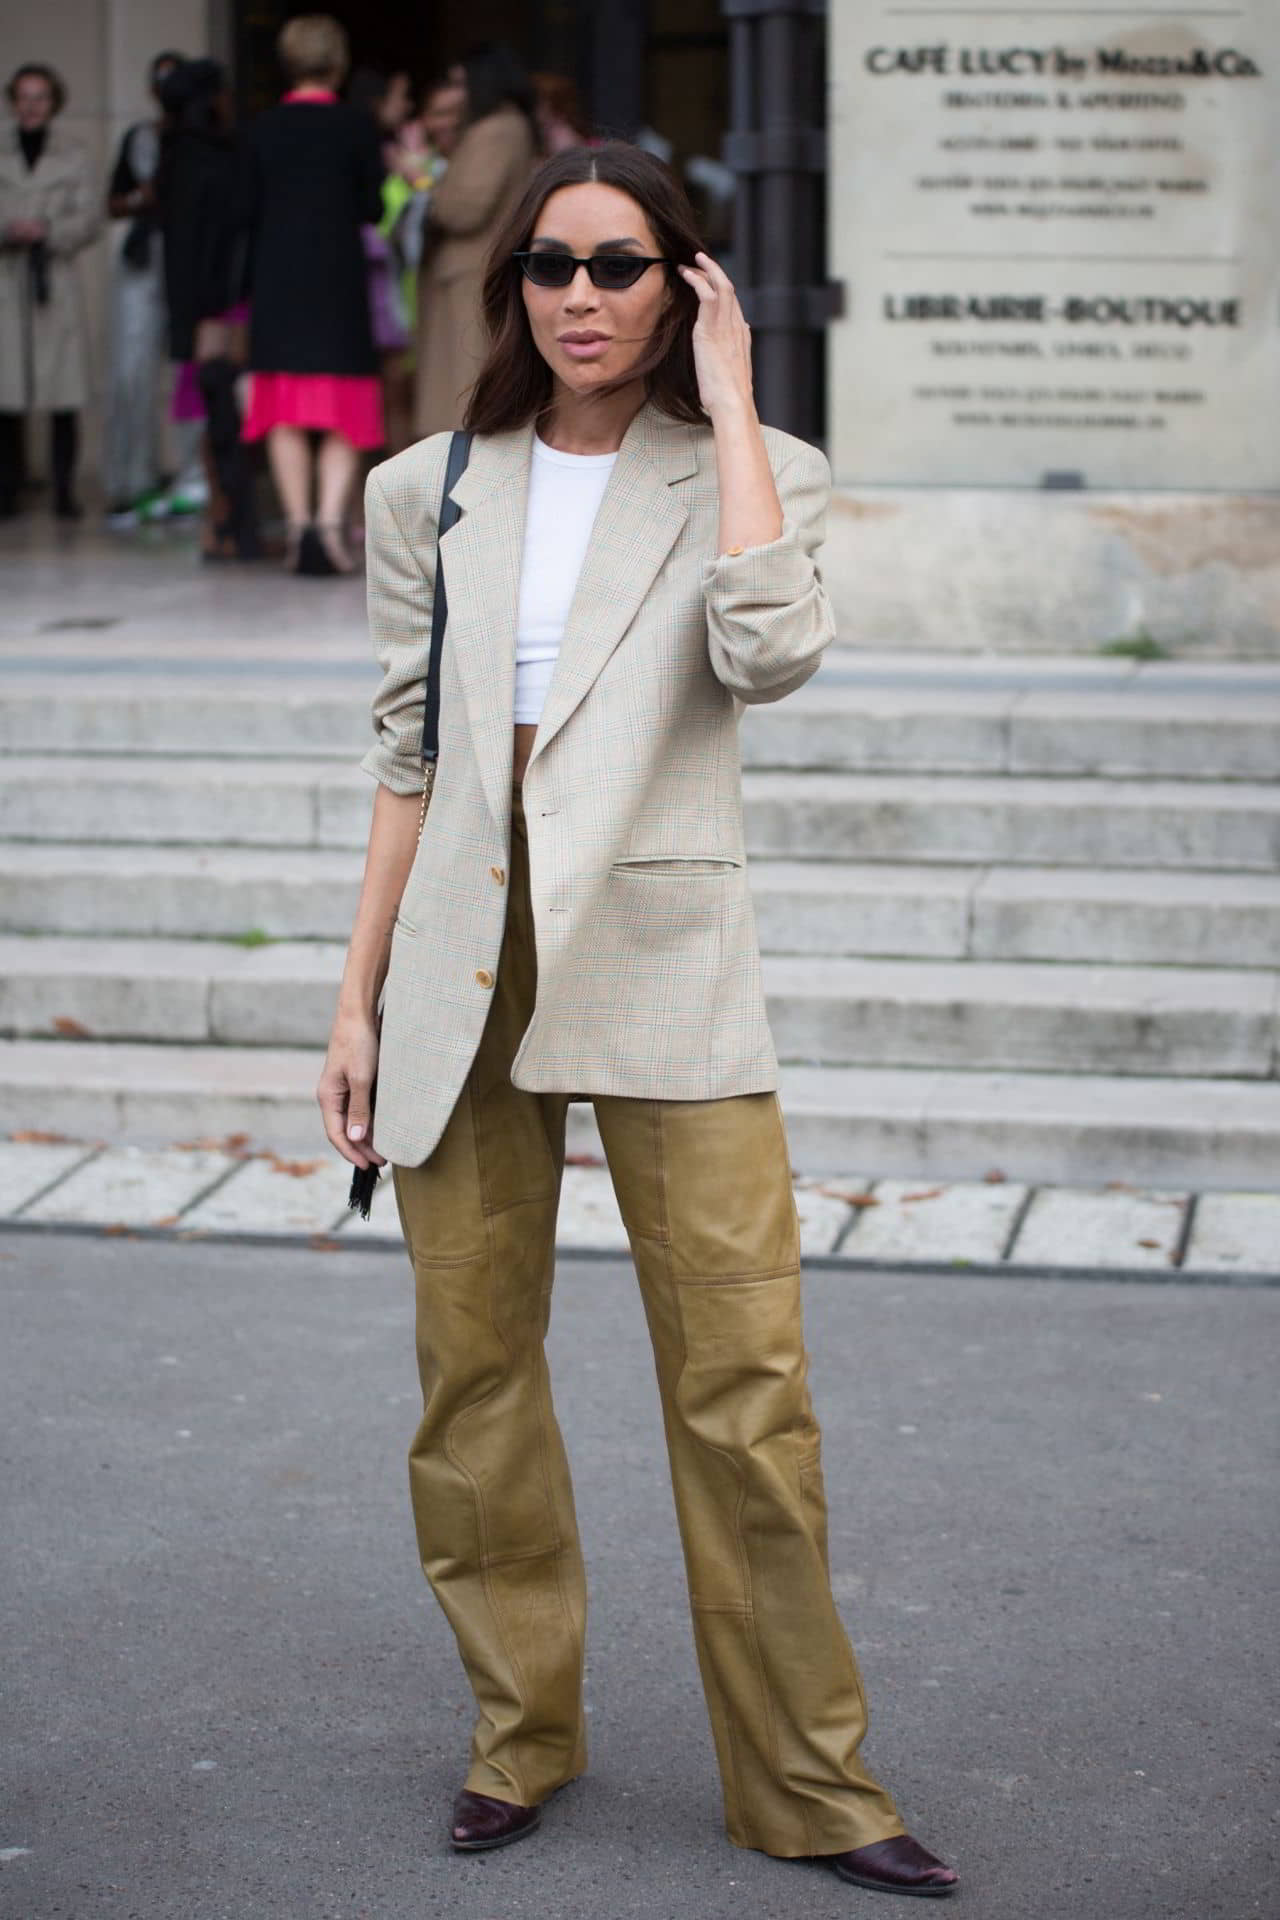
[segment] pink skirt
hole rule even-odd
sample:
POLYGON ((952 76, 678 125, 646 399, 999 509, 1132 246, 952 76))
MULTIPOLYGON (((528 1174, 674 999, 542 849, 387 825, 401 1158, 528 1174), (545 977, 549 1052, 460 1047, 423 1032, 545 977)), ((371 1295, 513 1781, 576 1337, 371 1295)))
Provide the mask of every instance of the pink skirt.
POLYGON ((385 442, 381 385, 377 376, 353 376, 259 371, 252 374, 248 409, 242 427, 242 438, 248 442, 262 437, 275 425, 288 425, 305 429, 336 432, 358 449, 377 449, 385 442))

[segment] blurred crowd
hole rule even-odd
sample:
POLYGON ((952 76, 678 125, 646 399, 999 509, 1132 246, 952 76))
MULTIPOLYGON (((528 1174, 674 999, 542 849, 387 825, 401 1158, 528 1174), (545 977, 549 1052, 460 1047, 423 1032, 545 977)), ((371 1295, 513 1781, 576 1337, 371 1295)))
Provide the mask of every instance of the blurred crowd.
MULTIPOLYGON (((90 399, 89 338, 74 261, 110 220, 124 229, 112 260, 102 467, 108 524, 122 532, 158 519, 201 514, 204 559, 235 562, 277 556, 292 571, 321 577, 351 572, 357 480, 368 462, 459 421, 481 355, 480 288, 488 249, 542 155, 594 141, 594 129, 571 79, 528 72, 509 47, 482 45, 415 95, 409 74, 350 67, 347 33, 329 15, 295 16, 278 35, 282 98, 246 126, 236 127, 228 73, 216 60, 163 51, 147 74, 153 112, 124 133, 103 195, 83 152, 56 124, 67 92, 52 66, 28 62, 8 82, 12 135, 0 145, 0 519, 24 507, 30 415, 48 414, 53 511, 65 521, 82 516, 76 481, 80 414, 90 399), (279 513, 262 515, 258 447, 264 448, 279 513)), ((723 204, 732 185, 706 161, 693 185, 723 204)), ((638 136, 661 152, 659 135, 638 136)))

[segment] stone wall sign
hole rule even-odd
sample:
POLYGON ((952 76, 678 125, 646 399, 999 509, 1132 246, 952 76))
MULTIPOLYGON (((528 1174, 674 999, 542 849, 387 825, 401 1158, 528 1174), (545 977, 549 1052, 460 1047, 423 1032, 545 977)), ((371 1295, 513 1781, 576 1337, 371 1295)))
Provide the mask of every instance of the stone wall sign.
POLYGON ((846 316, 831 327, 831 449, 837 480, 849 485, 1068 486, 1113 489, 1270 490, 1280 488, 1280 0, 1214 0, 1214 4, 960 4, 960 0, 831 0, 831 275, 846 285, 846 316))

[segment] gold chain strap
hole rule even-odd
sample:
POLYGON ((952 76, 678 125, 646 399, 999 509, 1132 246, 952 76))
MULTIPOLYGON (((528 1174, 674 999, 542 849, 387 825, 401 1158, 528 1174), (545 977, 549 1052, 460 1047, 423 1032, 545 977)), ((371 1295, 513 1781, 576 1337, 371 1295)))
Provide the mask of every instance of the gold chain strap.
POLYGON ((421 842, 436 769, 434 764, 429 764, 424 769, 424 782, 422 792, 418 836, 418 842, 421 842))

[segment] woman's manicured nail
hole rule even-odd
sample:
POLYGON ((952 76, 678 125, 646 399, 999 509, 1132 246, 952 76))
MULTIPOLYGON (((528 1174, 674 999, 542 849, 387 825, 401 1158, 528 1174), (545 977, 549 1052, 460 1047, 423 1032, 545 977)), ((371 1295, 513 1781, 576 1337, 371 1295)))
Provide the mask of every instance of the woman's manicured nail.
POLYGON ((358 1140, 363 1137, 365 1130, 363 1125, 356 1123, 348 1127, 348 1137, 352 1140, 358 1140))

